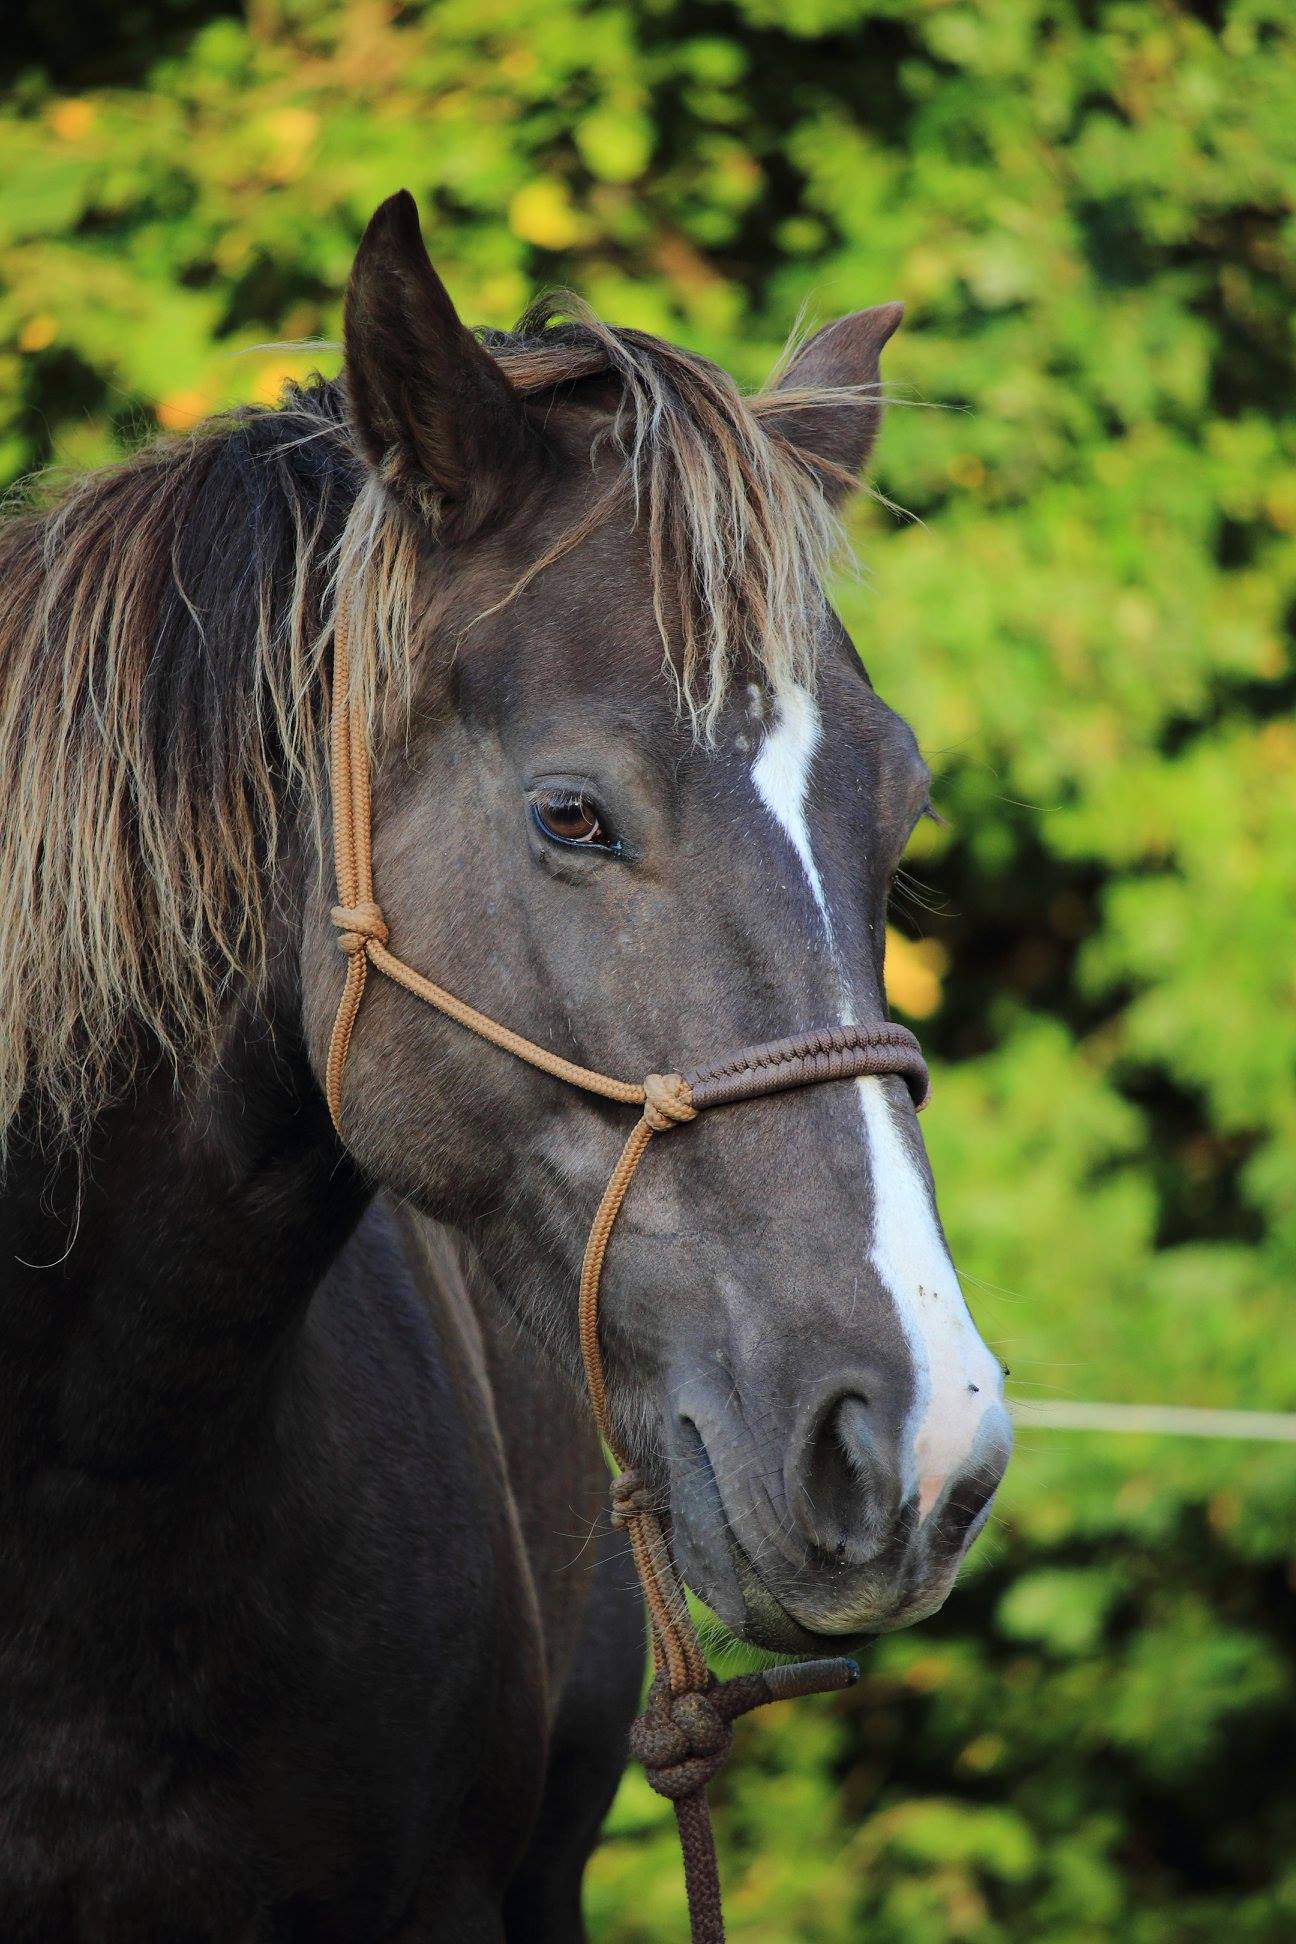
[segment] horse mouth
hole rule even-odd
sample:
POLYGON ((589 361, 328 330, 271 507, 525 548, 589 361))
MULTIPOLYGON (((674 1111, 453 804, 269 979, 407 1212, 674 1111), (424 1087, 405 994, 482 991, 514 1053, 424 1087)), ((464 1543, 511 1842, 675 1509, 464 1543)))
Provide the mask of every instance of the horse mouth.
POLYGON ((736 1576, 743 1596, 745 1615, 742 1637, 752 1644, 775 1652, 811 1657, 846 1654, 861 1647, 876 1636, 866 1629, 850 1633, 831 1633, 812 1630, 792 1616, 760 1577, 740 1542, 730 1533, 728 1542, 736 1576))
POLYGON ((793 1616, 764 1579, 729 1523, 719 1485, 704 1440, 692 1422, 681 1422, 672 1502, 674 1540, 684 1580, 733 1634, 745 1643, 773 1652, 808 1657, 848 1654, 894 1624, 881 1619, 876 1626, 841 1632, 811 1629, 793 1616))

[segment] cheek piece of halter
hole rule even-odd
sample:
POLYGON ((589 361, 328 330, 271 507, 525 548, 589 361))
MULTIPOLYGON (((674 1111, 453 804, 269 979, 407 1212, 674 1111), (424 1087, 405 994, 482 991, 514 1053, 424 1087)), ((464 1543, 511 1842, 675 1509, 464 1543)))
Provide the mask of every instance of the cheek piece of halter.
POLYGON ((603 1192, 586 1244, 579 1289, 579 1335, 590 1400, 599 1435, 619 1468, 611 1488, 613 1522, 627 1532, 649 1613, 655 1673, 646 1709, 633 1726, 630 1745, 656 1791, 673 1802, 680 1831, 693 1944, 722 1944, 724 1933, 717 1864, 704 1787, 728 1757, 733 1719, 768 1701, 845 1688, 858 1678, 857 1665, 845 1657, 778 1666, 719 1682, 710 1674, 688 1610, 659 1503, 620 1453, 608 1406, 598 1326, 600 1276, 611 1232, 638 1165, 654 1136, 693 1120, 702 1111, 796 1087, 868 1075, 901 1075, 920 1109, 928 1096, 927 1067, 915 1036, 898 1023, 830 1028, 746 1049, 686 1073, 650 1074, 641 1082, 622 1081, 568 1061, 502 1025, 422 976, 388 950, 389 931, 374 895, 369 758, 365 735, 349 704, 349 620, 345 599, 339 605, 333 650, 331 732, 333 826, 338 902, 330 912, 346 962, 345 983, 331 1035, 326 1074, 327 1105, 340 1134, 343 1072, 370 966, 491 1044, 567 1084, 641 1112, 603 1192))

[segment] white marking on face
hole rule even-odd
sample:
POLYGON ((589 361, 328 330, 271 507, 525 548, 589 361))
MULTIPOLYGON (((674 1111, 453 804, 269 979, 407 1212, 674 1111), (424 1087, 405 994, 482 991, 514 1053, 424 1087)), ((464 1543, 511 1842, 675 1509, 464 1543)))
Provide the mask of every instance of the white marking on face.
MULTIPOLYGON (((918 1490, 920 1519, 931 1509, 946 1482, 968 1457, 986 1408, 997 1402, 1002 1381, 998 1365, 978 1335, 941 1236, 928 1184, 898 1125, 881 1079, 863 1076, 856 1084, 873 1195, 872 1261, 879 1278, 890 1292, 913 1359, 916 1392, 908 1423, 908 1458, 918 1490)), ((807 817, 808 783, 822 728, 816 702, 806 690, 797 686, 784 694, 775 724, 767 733, 751 772, 757 795, 789 841, 800 862, 820 916, 836 974, 843 1024, 854 1023, 849 979, 838 952, 829 905, 813 851, 807 817)))
POLYGON ((776 724, 766 735, 751 774, 758 796, 790 841, 802 865, 824 925, 830 947, 836 952, 828 906, 811 845, 806 812, 806 801, 812 764, 820 738, 820 715, 814 699, 805 689, 795 685, 783 698, 776 724))
POLYGON ((865 1076, 856 1081, 870 1163, 873 1191, 872 1257, 876 1271, 893 1296, 913 1361, 916 1391, 908 1422, 908 1451, 914 1470, 920 1520, 931 1509, 946 1482, 966 1462, 987 1407, 997 1402, 1001 1381, 1000 1368, 975 1329, 936 1219, 928 1184, 901 1130, 881 1080, 865 1076))

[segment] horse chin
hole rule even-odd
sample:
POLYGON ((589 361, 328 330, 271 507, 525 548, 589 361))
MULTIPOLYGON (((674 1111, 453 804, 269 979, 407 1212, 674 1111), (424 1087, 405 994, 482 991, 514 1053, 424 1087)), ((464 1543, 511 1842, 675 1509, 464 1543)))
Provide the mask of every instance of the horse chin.
MULTIPOLYGON (((843 1616, 843 1621, 814 1627, 795 1617, 765 1582, 733 1534, 727 1534, 729 1562, 741 1603, 740 1611, 733 1613, 730 1599, 715 1609, 730 1631, 744 1643, 770 1651, 804 1658, 833 1657, 857 1651, 880 1636, 906 1628, 930 1617, 944 1604, 950 1586, 944 1585, 922 1597, 912 1598, 866 1618, 843 1616)), ((709 1593, 690 1578, 689 1582, 704 1600, 709 1593)))

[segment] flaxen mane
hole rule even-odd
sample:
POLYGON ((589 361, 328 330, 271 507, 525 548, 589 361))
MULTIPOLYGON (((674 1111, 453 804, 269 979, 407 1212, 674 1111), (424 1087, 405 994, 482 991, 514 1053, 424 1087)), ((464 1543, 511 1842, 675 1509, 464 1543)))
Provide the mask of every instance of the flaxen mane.
MULTIPOLYGON (((262 990, 283 805, 295 797, 319 807, 325 791, 326 650, 340 592, 352 606, 356 701, 370 721, 380 697, 407 697, 409 621, 418 540, 410 520, 363 467, 347 426, 342 382, 317 380, 272 410, 241 411, 79 482, 54 508, 14 514, 0 533, 0 764, 8 803, 0 837, 0 1149, 20 1108, 75 1140, 141 1048, 178 1062, 211 1057, 229 993, 262 990)), ((836 520, 808 465, 781 434, 765 429, 774 394, 744 400, 728 377, 703 360, 639 332, 613 330, 568 304, 565 323, 551 306, 531 311, 516 334, 484 339, 520 393, 537 396, 603 373, 620 386, 604 435, 623 456, 620 478, 649 534, 667 662, 698 733, 709 736, 735 671, 748 666, 774 690, 811 680, 836 520)), ((779 392, 780 421, 810 398, 779 392)), ((607 510, 604 502, 557 551, 575 543, 607 510)))

